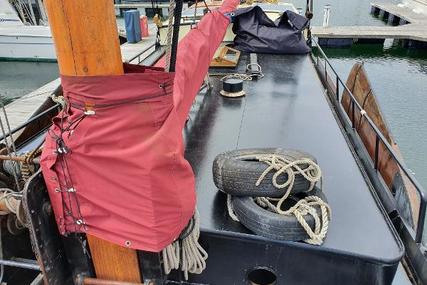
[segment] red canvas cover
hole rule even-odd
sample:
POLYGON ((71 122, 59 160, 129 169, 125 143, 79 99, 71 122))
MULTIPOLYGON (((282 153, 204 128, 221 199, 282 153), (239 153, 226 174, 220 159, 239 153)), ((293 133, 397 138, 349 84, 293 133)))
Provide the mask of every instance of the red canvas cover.
POLYGON ((41 165, 60 233, 84 232, 123 246, 148 251, 159 251, 176 239, 193 214, 195 206, 194 176, 191 167, 184 157, 182 130, 192 103, 201 85, 215 51, 223 39, 229 20, 223 13, 236 9, 238 0, 227 0, 220 9, 207 14, 198 25, 179 44, 176 68, 176 74, 164 72, 161 68, 125 65, 125 74, 118 76, 97 76, 85 77, 61 76, 64 94, 69 106, 55 118, 46 138, 42 155, 41 165))

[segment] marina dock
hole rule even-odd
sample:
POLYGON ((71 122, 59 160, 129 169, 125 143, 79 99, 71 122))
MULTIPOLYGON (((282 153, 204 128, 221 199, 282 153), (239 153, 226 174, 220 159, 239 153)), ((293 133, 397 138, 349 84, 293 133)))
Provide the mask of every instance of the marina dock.
MULTIPOLYGON (((60 84, 60 79, 57 78, 36 90, 20 98, 5 106, 6 111, 10 124, 11 130, 25 123, 60 84)), ((121 47, 122 58, 124 62, 139 64, 153 48, 154 50, 155 37, 155 33, 151 32, 151 36, 135 44, 125 43, 121 47)), ((4 115, 1 111, 0 117, 4 122, 4 115)))
POLYGON ((169 9, 169 2, 165 2, 157 3, 154 5, 150 2, 140 3, 142 2, 138 2, 136 3, 126 3, 114 4, 116 16, 117 15, 123 15, 123 12, 127 10, 136 9, 140 11, 143 15, 145 15, 149 14, 154 15, 154 9, 160 9, 163 16, 166 17, 168 16, 169 9))
POLYGON ((400 5, 384 3, 371 3, 371 14, 372 14, 387 22, 388 26, 345 26, 313 27, 312 34, 319 38, 319 44, 331 47, 341 47, 350 46, 355 42, 381 42, 386 39, 393 39, 402 40, 404 47, 427 48, 427 15, 420 13, 415 13, 412 9, 400 5))

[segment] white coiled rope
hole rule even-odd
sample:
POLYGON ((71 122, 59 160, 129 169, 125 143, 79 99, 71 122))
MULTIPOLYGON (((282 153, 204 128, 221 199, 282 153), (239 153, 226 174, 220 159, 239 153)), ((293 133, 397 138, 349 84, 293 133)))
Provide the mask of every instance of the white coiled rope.
POLYGON ((188 280, 188 273, 201 274, 206 267, 206 262, 208 255, 206 251, 202 247, 198 241, 200 234, 200 218, 198 210, 196 208, 193 218, 193 227, 185 238, 181 240, 176 240, 162 251, 163 263, 165 274, 169 274, 174 269, 181 269, 184 274, 185 280, 188 280))
POLYGON ((254 77, 258 79, 260 79, 265 76, 262 72, 262 69, 260 65, 256 63, 252 63, 247 65, 247 71, 250 70, 251 66, 255 66, 259 69, 257 74, 243 73, 224 73, 226 74, 220 73, 212 73, 208 75, 213 76, 215 76, 220 75, 224 77, 221 77, 220 81, 223 81, 230 78, 239 79, 245 81, 252 81, 254 77))
MULTIPOLYGON (((290 194, 294 186, 295 181, 295 177, 298 173, 311 183, 308 192, 312 191, 316 183, 321 180, 322 175, 320 167, 312 160, 307 158, 292 160, 288 159, 283 156, 275 154, 267 154, 269 155, 250 156, 245 156, 245 158, 252 158, 269 165, 260 176, 255 185, 259 186, 266 176, 271 171, 275 171, 272 180, 273 186, 279 189, 288 188, 284 195, 280 198, 260 197, 253 198, 255 202, 262 207, 266 208, 275 213, 282 215, 289 216, 294 215, 306 232, 310 238, 304 241, 311 244, 319 245, 322 244, 328 230, 331 211, 329 205, 320 198, 316 196, 309 196, 300 200, 292 207, 287 210, 282 210, 282 206, 290 194), (314 218, 314 230, 310 227, 305 218, 308 214, 314 218), (283 174, 287 174, 287 180, 282 183, 278 183, 278 177, 283 174), (320 209, 321 216, 318 215, 317 209, 320 209)), ((231 196, 227 195, 227 207, 229 215, 234 221, 239 221, 232 207, 231 196)))
MULTIPOLYGON (((0 188, 0 201, 3 202, 6 209, 5 211, 0 211, 0 216, 4 216, 9 214, 13 214, 17 217, 13 220, 17 229, 21 229, 27 226, 26 218, 22 208, 22 192, 16 192, 8 188, 0 188)), ((8 231, 12 232, 11 230, 8 231)))

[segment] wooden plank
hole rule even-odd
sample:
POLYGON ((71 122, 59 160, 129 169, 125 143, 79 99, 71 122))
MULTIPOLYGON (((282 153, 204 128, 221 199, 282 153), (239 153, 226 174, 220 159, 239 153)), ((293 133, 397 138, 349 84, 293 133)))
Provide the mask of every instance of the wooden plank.
MULTIPOLYGON (((108 75, 119 75, 124 73, 123 68, 113 4, 111 0, 46 0, 45 2, 56 50, 60 73, 64 75, 83 76, 108 75)), ((98 278, 120 281, 137 282, 141 281, 136 251, 131 249, 118 246, 93 236, 87 235, 92 258, 96 274, 98 278)))
POLYGON ((397 16, 400 18, 404 19, 409 22, 412 23, 422 22, 427 20, 427 15, 420 13, 415 13, 411 8, 400 5, 398 5, 391 3, 379 3, 373 2, 375 3, 371 3, 371 6, 375 7, 381 10, 388 12, 393 15, 397 16))
POLYGON ((217 49, 218 56, 215 56, 212 60, 210 64, 210 67, 235 67, 238 63, 240 56, 241 52, 238 50, 231 48, 227 46, 223 46, 217 49))
MULTIPOLYGON (((37 109, 55 89, 60 83, 59 79, 57 79, 51 82, 50 82, 36 90, 12 102, 5 107, 8 118, 12 129, 13 129, 24 123, 37 109)), ((2 111, 0 114, 1 119, 4 121, 4 115, 2 111)))
MULTIPOLYGON (((402 158, 400 150, 398 146, 393 139, 391 132, 374 94, 369 81, 368 76, 361 63, 356 63, 351 70, 347 80, 346 85, 352 93, 356 100, 380 131, 396 153, 402 158)), ((378 169, 389 189, 392 189, 397 173, 402 177, 405 188, 410 204, 412 219, 416 225, 419 212, 419 200, 416 188, 414 186, 403 172, 395 160, 391 158, 388 151, 381 142, 379 146, 379 156, 378 169)), ((359 109, 355 108, 355 115, 356 129, 360 137, 373 161, 375 160, 375 155, 376 135, 367 121, 363 119, 359 109)), ((350 96, 345 89, 342 96, 341 103, 350 118, 352 115, 352 109, 350 96)))
POLYGON ((350 38, 357 39, 361 38, 372 39, 383 39, 387 38, 404 39, 415 40, 425 42, 427 42, 427 30, 424 25, 412 24, 406 24, 408 25, 396 26, 347 26, 325 27, 327 28, 317 26, 312 28, 312 35, 321 38, 350 38))
POLYGON ((117 281, 134 282, 141 282, 141 278, 139 269, 139 265, 136 251, 116 245, 93 236, 87 235, 88 240, 97 278, 117 281))
POLYGON ((317 26, 312 28, 312 34, 317 37, 322 38, 346 38, 361 39, 359 38, 368 39, 384 39, 389 38, 414 40, 423 42, 427 42, 427 15, 420 13, 415 13, 412 9, 391 3, 371 3, 372 6, 410 22, 410 24, 408 24, 392 27, 394 26, 339 26, 321 27, 317 26))

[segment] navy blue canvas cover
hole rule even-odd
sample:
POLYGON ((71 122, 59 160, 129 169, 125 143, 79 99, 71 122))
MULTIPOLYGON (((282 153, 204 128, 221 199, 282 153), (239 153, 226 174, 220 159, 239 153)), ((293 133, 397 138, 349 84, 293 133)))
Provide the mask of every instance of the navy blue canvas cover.
POLYGON ((253 7, 244 8, 236 10, 233 19, 233 31, 236 35, 234 39, 234 44, 236 49, 246 52, 282 54, 304 54, 309 52, 310 48, 307 44, 302 32, 306 27, 309 20, 302 16, 289 10, 284 11, 282 15, 275 21, 272 21, 259 6, 251 6, 253 7))

